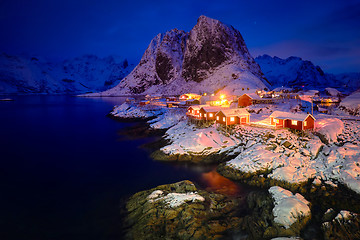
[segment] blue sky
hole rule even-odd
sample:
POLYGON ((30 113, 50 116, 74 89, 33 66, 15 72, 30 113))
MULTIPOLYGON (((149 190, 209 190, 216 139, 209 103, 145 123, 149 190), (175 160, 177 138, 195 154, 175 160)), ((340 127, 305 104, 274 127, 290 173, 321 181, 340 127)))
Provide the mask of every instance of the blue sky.
POLYGON ((110 55, 116 55, 127 58, 132 62, 137 64, 152 38, 161 32, 165 32, 174 28, 190 31, 200 15, 205 15, 219 20, 227 24, 232 25, 241 32, 251 53, 255 57, 261 54, 267 54, 284 58, 291 56, 299 56, 306 60, 310 60, 322 67, 325 71, 334 73, 355 71, 360 72, 360 0, 311 0, 296 1, 282 0, 272 0, 234 1, 230 0, 212 1, 167 1, 71 0, 0 0, 0 50, 12 54, 18 54, 25 53, 43 56, 51 60, 60 60, 87 54, 93 54, 103 57, 110 55))

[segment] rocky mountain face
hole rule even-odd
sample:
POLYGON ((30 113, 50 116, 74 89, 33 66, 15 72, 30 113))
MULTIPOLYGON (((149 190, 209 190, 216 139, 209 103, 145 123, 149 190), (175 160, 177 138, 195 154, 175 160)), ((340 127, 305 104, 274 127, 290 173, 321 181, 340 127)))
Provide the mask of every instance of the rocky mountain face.
POLYGON ((44 93, 57 94, 74 94, 99 91, 105 90, 114 86, 131 71, 132 67, 126 60, 113 57, 102 58, 92 55, 87 55, 77 58, 72 59, 59 63, 51 63, 38 57, 29 57, 11 56, 4 53, 0 55, 0 94, 40 94, 44 93))
POLYGON ((224 24, 217 20, 209 18, 205 16, 200 16, 194 28, 188 33, 175 29, 169 31, 164 34, 158 34, 151 42, 144 54, 140 62, 131 73, 114 88, 98 94, 91 94, 95 96, 109 96, 135 94, 152 94, 156 93, 169 94, 179 94, 183 92, 210 92, 221 89, 230 93, 234 93, 238 91, 242 88, 264 88, 270 86, 264 77, 259 66, 251 56, 239 31, 230 26, 224 24))
POLYGON ((329 74, 324 72, 319 66, 316 66, 310 61, 303 60, 298 57, 290 57, 286 59, 282 59, 278 57, 273 57, 266 55, 262 55, 254 59, 260 66, 264 74, 274 88, 279 87, 286 87, 306 89, 323 89, 329 87, 335 88, 343 92, 348 93, 360 88, 360 73, 329 74))

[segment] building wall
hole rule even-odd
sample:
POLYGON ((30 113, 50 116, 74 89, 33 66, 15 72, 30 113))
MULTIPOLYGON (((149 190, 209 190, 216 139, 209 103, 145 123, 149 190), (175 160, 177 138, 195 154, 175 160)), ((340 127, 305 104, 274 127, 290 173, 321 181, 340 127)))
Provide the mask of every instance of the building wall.
POLYGON ((243 107, 250 106, 252 103, 251 98, 247 95, 243 94, 245 95, 240 96, 238 99, 238 107, 243 107))
POLYGON ((204 114, 206 114, 206 119, 205 117, 203 118, 210 121, 211 120, 215 120, 216 118, 216 116, 215 116, 217 112, 207 112, 201 108, 200 111, 200 113, 202 113, 204 117, 204 114), (209 114, 212 114, 213 116, 214 117, 209 117, 209 114))
POLYGON ((304 122, 307 122, 307 126, 304 126, 304 130, 309 129, 314 129, 315 125, 315 122, 313 118, 309 116, 309 117, 306 118, 304 122))
POLYGON ((279 121, 279 123, 276 123, 276 119, 272 118, 270 118, 270 124, 275 126, 278 127, 284 127, 284 120, 282 119, 278 119, 279 121))
POLYGON ((302 121, 297 121, 297 124, 296 125, 292 124, 292 120, 286 119, 285 122, 284 127, 285 127, 298 130, 302 130, 302 121))

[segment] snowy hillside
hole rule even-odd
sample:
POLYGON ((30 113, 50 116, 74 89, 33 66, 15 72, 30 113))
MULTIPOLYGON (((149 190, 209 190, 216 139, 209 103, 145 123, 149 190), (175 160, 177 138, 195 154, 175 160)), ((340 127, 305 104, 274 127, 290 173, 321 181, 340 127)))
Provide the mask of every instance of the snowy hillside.
POLYGON ((328 87, 332 87, 346 93, 351 92, 360 88, 360 73, 330 74, 324 73, 322 69, 318 66, 316 66, 310 61, 303 60, 298 57, 290 57, 286 59, 282 59, 277 57, 272 57, 268 55, 262 55, 254 59, 260 66, 265 76, 270 82, 274 88, 283 86, 285 87, 311 89, 323 89, 328 87))
POLYGON ((91 94, 91 96, 110 96, 136 94, 178 94, 189 91, 198 93, 205 92, 210 92, 224 88, 230 93, 242 88, 264 88, 270 86, 264 78, 259 66, 251 56, 239 31, 230 26, 224 24, 217 20, 209 18, 205 16, 200 16, 194 28, 188 33, 175 29, 169 31, 164 34, 158 34, 151 42, 138 65, 121 83, 112 89, 96 94, 91 94))
POLYGON ((0 94, 31 93, 51 93, 62 94, 81 93, 105 90, 118 84, 122 78, 126 76, 131 71, 132 67, 128 64, 126 60, 117 60, 113 57, 101 58, 91 55, 86 55, 78 58, 67 60, 61 63, 50 63, 38 57, 26 57, 10 56, 4 53, 0 55, 0 94))

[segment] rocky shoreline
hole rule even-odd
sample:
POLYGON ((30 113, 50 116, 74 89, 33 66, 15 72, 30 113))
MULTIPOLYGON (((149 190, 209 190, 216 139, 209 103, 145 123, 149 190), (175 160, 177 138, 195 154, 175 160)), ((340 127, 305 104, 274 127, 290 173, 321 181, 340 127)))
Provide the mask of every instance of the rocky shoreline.
POLYGON ((360 195, 352 190, 346 185, 325 175, 318 175, 313 172, 298 172, 305 175, 297 181, 288 181, 273 174, 284 168, 289 168, 296 172, 304 166, 310 166, 314 159, 321 157, 325 160, 333 152, 337 154, 342 148, 347 149, 346 142, 332 148, 332 140, 327 136, 320 135, 324 142, 316 136, 302 136, 287 132, 260 131, 244 128, 230 130, 236 134, 230 135, 212 127, 204 128, 188 125, 179 116, 170 124, 161 122, 167 117, 163 112, 158 114, 151 119, 140 119, 144 126, 139 125, 138 129, 134 129, 128 133, 133 136, 137 132, 145 135, 154 134, 161 138, 148 146, 151 151, 151 156, 154 160, 170 162, 187 162, 197 164, 207 164, 214 163, 219 164, 216 171, 223 176, 234 181, 262 188, 263 191, 252 192, 244 199, 229 198, 229 196, 199 189, 192 183, 188 181, 160 186, 153 189, 137 193, 130 198, 127 204, 129 231, 127 237, 131 239, 156 239, 160 238, 171 239, 219 239, 240 236, 244 239, 270 239, 278 237, 292 237, 308 239, 337 239, 333 236, 341 236, 345 239, 353 239, 360 234, 359 226, 359 219, 355 213, 360 211, 360 195), (275 186, 279 186, 290 194, 301 194, 309 203, 311 214, 300 218, 289 227, 285 227, 275 222, 276 217, 273 212, 275 208, 274 197, 266 190, 275 186), (270 164, 259 159, 249 165, 245 169, 255 163, 260 164, 250 171, 242 171, 233 160, 239 154, 250 154, 249 158, 253 161, 251 150, 257 148, 264 148, 263 159, 273 159, 270 164), (175 196, 179 194, 195 193, 204 198, 203 202, 186 202, 174 208, 166 207, 166 196, 175 196), (230 204, 232 213, 224 212, 218 212, 215 224, 209 219, 214 219, 214 210, 209 208, 209 202, 214 205, 230 204), (336 220, 336 214, 340 214, 345 209, 350 212, 351 220, 341 221, 336 220), (189 134, 189 139, 198 143, 195 147, 186 145, 185 134, 189 134), (153 193, 161 193, 157 198, 162 199, 151 202, 148 197, 153 193), (328 220, 324 217, 330 208, 335 213, 328 220), (298 163, 299 168, 293 165, 295 159, 305 159, 298 163), (282 157, 289 158, 289 162, 278 162, 282 157), (213 144, 207 139, 215 139, 213 144), (189 225, 186 221, 193 221, 189 225), (216 203, 210 201, 217 199, 216 203), (169 126, 163 128, 157 126, 169 126), (205 147, 210 143, 211 147, 205 147))

